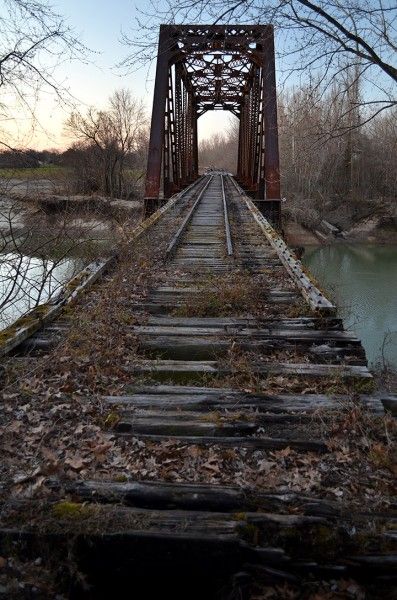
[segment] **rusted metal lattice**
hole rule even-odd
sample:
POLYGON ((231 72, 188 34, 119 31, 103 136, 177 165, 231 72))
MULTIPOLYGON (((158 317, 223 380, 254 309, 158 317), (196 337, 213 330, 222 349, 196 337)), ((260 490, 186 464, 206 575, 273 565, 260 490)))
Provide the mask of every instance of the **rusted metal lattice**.
POLYGON ((260 209, 277 226, 280 218, 280 184, 273 26, 267 25, 239 26, 228 25, 202 26, 161 25, 160 30, 145 195, 145 214, 153 212, 161 203, 160 196, 166 199, 198 178, 198 155, 197 122, 199 117, 209 110, 229 110, 240 120, 239 135, 237 179, 242 186, 254 199, 260 209))

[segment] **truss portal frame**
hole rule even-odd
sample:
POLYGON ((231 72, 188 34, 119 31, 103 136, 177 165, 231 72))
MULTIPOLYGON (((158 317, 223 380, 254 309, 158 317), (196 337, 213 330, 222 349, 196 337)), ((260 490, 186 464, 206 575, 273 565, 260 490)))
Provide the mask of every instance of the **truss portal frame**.
POLYGON ((239 132, 237 180, 255 200, 261 211, 278 226, 280 218, 280 183, 274 46, 274 33, 272 25, 211 25, 161 25, 159 39, 145 191, 145 210, 148 215, 157 208, 161 202, 188 185, 198 177, 198 153, 197 122, 200 116, 210 110, 230 110, 239 120, 239 132))

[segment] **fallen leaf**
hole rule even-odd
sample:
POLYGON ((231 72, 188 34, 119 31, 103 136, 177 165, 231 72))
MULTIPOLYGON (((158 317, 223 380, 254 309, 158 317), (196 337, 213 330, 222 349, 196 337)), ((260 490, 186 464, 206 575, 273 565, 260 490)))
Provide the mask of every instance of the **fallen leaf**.
POLYGON ((75 470, 79 470, 84 466, 84 462, 82 458, 82 457, 77 455, 77 456, 66 458, 65 463, 73 469, 75 470))
POLYGON ((212 471, 215 473, 219 473, 220 471, 220 469, 218 465, 214 464, 211 462, 207 461, 205 464, 204 462, 202 466, 208 470, 212 471))

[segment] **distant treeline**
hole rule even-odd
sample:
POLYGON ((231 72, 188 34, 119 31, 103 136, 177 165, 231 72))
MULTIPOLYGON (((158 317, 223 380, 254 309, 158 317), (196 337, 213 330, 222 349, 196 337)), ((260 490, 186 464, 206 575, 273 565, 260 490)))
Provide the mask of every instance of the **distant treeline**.
MULTIPOLYGON (((279 93, 278 106, 282 191, 288 200, 286 207, 293 207, 307 222, 334 211, 345 212, 346 201, 361 214, 364 201, 393 203, 397 197, 397 106, 390 108, 372 119, 368 119, 365 103, 361 100, 359 78, 353 79, 350 85, 336 86, 325 95, 316 85, 298 87, 288 93, 279 93)), ((67 125, 76 140, 66 151, 8 150, 0 153, 0 168, 29 168, 52 164, 69 168, 76 185, 76 193, 98 192, 106 196, 124 198, 140 192, 145 172, 148 141, 148 128, 144 108, 126 90, 120 90, 110 98, 108 111, 91 110, 85 115, 72 114, 67 125)), ((235 173, 237 164, 238 120, 234 118, 227 132, 216 132, 209 138, 201 142, 199 150, 199 167, 221 167, 235 173)))
POLYGON ((33 149, 28 149, 20 150, 17 149, 13 150, 6 150, 0 153, 0 168, 14 169, 15 168, 35 168, 44 165, 49 165, 51 164, 58 165, 62 164, 64 153, 53 150, 38 151, 33 149))
MULTIPOLYGON (((7 150, 0 152, 0 169, 19 169, 24 168, 29 169, 47 165, 54 165, 74 168, 77 162, 83 159, 85 155, 90 153, 90 149, 75 144, 64 151, 52 150, 46 150, 40 151, 32 149, 23 149, 7 150)), ((126 158, 126 167, 134 165, 136 152, 131 152, 126 158)))

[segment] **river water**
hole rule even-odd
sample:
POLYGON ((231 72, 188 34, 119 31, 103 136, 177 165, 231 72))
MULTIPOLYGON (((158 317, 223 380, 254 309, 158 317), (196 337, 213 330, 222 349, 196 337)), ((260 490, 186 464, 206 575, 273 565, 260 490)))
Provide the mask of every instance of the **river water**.
POLYGON ((46 259, 26 256, 14 253, 0 254, 0 330, 5 328, 32 308, 43 303, 58 292, 61 286, 72 278, 83 266, 82 261, 69 259, 56 262, 46 259))
POLYGON ((397 369, 397 246, 386 246, 338 244, 336 245, 306 248, 303 262, 315 276, 319 284, 338 305, 340 315, 343 319, 346 327, 353 330, 361 340, 365 349, 370 366, 374 366, 381 361, 383 344, 383 355, 390 365, 397 369))

